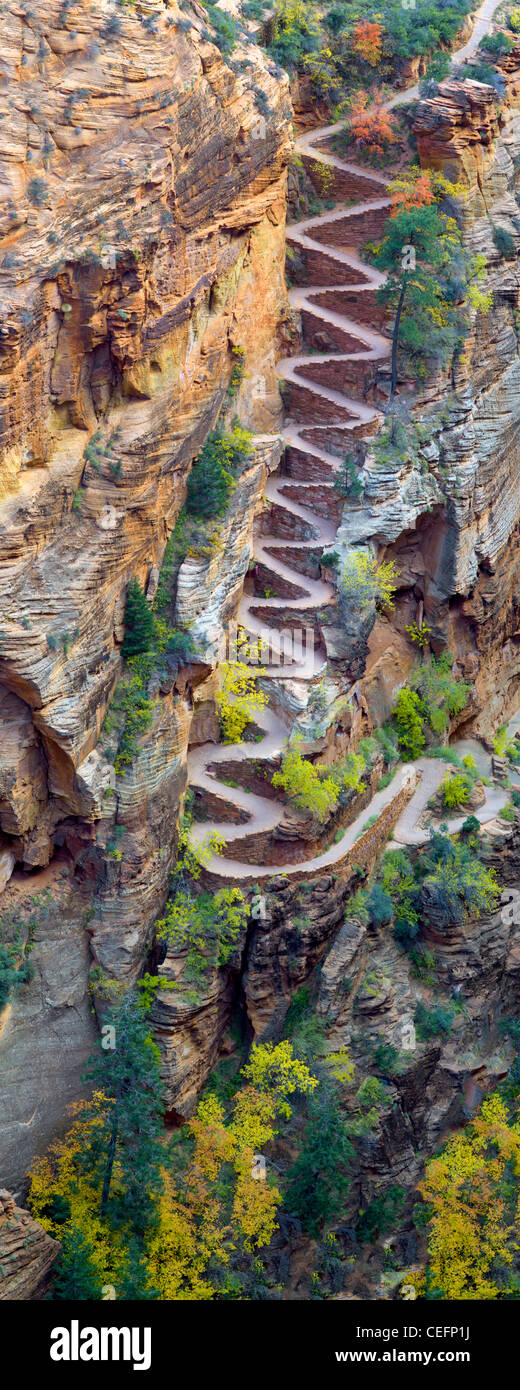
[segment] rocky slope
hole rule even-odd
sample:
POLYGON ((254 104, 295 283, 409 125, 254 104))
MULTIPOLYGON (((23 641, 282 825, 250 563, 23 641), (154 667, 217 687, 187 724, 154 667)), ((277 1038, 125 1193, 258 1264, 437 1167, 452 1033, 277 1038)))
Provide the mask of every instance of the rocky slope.
MULTIPOLYGON (((366 502, 355 519, 355 540, 376 534, 399 564, 404 588, 393 641, 384 643, 388 632, 373 630, 367 698, 376 716, 385 711, 408 657, 402 640, 406 623, 422 616, 433 630, 433 646, 449 646, 466 675, 474 682, 474 702, 467 724, 488 738, 515 706, 519 670, 517 533, 519 521, 518 449, 520 364, 518 342, 519 155, 520 49, 502 60, 507 91, 499 109, 492 89, 480 83, 442 82, 438 95, 417 105, 412 122, 421 163, 441 170, 464 187, 463 210, 465 242, 470 252, 484 257, 487 268, 486 289, 494 293, 491 311, 475 315, 463 353, 449 374, 435 376, 416 396, 415 413, 426 433, 415 465, 409 457, 380 471, 368 457, 366 502), (513 238, 507 260, 494 240, 498 228, 513 238)), ((348 517, 343 528, 346 543, 353 538, 348 517)), ((403 381, 400 398, 406 402, 407 390, 403 381)))
MULTIPOLYGON (((133 977, 143 964, 154 918, 164 901, 172 861, 193 708, 192 687, 210 674, 211 662, 196 667, 191 682, 156 690, 153 724, 136 767, 115 781, 112 764, 98 751, 99 732, 121 671, 122 616, 127 579, 136 574, 153 598, 161 556, 183 500, 186 472, 225 400, 236 348, 242 348, 245 376, 236 405, 242 422, 261 438, 255 463, 240 484, 217 553, 222 591, 214 599, 214 620, 231 611, 249 560, 249 536, 268 468, 276 461, 280 405, 275 369, 276 334, 287 313, 284 280, 285 167, 290 151, 288 83, 244 37, 228 59, 215 46, 203 9, 144 0, 133 7, 51 1, 42 17, 21 3, 4 12, 1 83, 4 194, 0 267, 2 281, 0 523, 0 703, 4 720, 0 756, 0 867, 4 917, 49 889, 54 910, 32 952, 35 978, 2 1019, 2 1058, 7 1100, 2 1148, 2 1177, 17 1186, 32 1151, 46 1142, 78 1087, 82 1057, 91 1049, 94 1026, 86 992, 90 962, 121 978, 133 977), (115 822, 125 827, 124 853, 117 859, 104 853, 115 822)), ((202 693, 196 706, 199 722, 212 714, 202 693)), ((198 601, 205 608, 203 580, 197 573, 198 601)))
POLYGON ((0 1300, 23 1301, 43 1298, 49 1285, 49 1279, 59 1251, 59 1244, 24 1210, 17 1207, 11 1195, 4 1188, 0 1193, 0 1300))
MULTIPOLYGON (((301 233, 290 311, 283 282, 285 170, 291 147, 288 83, 246 39, 226 58, 214 44, 197 1, 182 8, 144 0, 131 9, 51 3, 44 20, 13 6, 0 99, 9 136, 2 252, 5 315, 0 336, 3 446, 0 474, 0 580, 5 590, 0 638, 2 923, 21 922, 35 974, 0 1016, 5 1117, 0 1144, 1 1179, 18 1191, 29 1159, 63 1126, 65 1105, 79 1094, 82 1062, 96 1037, 91 968, 125 982, 153 962, 153 924, 165 901, 191 746, 199 815, 245 823, 247 796, 271 796, 261 758, 249 758, 242 802, 201 778, 202 747, 217 740, 218 638, 243 603, 267 622, 276 603, 295 622, 288 569, 299 541, 303 594, 326 594, 327 610, 310 618, 330 664, 324 709, 317 718, 302 682, 274 681, 274 717, 286 730, 298 722, 307 751, 327 763, 357 744, 362 731, 383 720, 416 655, 405 626, 425 616, 435 650, 448 644, 475 690, 463 718, 487 735, 514 704, 519 665, 515 550, 518 524, 518 271, 492 240, 496 223, 520 240, 515 189, 520 153, 517 66, 507 59, 508 94, 499 113, 488 87, 447 83, 413 114, 419 156, 467 185, 464 214, 468 247, 485 255, 494 301, 490 314, 475 316, 464 359, 414 397, 426 434, 416 452, 380 467, 370 437, 389 389, 382 315, 373 293, 360 293, 358 249, 381 228, 385 193, 365 170, 336 174, 333 197, 379 204, 360 211, 354 239, 356 274, 337 279, 338 260, 352 261, 352 222, 341 210, 301 233), (226 401, 235 347, 244 350, 245 374, 235 406, 256 444, 209 554, 189 555, 177 576, 176 622, 192 624, 197 659, 150 685, 154 716, 132 767, 116 779, 103 724, 121 669, 125 585, 136 573, 153 599, 164 548, 180 510, 188 468, 226 401), (397 562, 401 576, 396 613, 362 634, 346 631, 333 593, 333 574, 312 548, 339 524, 338 553, 367 538, 397 562), (350 420, 363 464, 364 500, 340 510, 330 488, 350 420), (276 600, 262 604, 274 534, 278 559, 276 600), (311 535, 303 510, 311 487, 319 524, 311 535), (286 384, 284 431, 275 368, 280 356, 286 384), (354 417, 338 408, 337 391, 359 401, 354 417), (360 336, 334 321, 339 301, 360 336), (262 540, 252 575, 253 523, 262 540), (289 448, 276 481, 284 435, 289 448)), ((160 971, 180 989, 159 992, 153 1011, 172 1120, 189 1113, 216 1058, 237 1048, 230 1024, 239 1017, 246 1038, 278 1036, 292 994, 309 980, 331 1050, 352 1049, 360 1077, 369 1071, 376 1036, 409 1056, 355 1174, 353 1213, 392 1180, 411 1192, 426 1153, 506 1069, 510 1058, 496 1028, 517 996, 518 932, 497 914, 446 938, 432 929, 438 982, 447 1000, 462 991, 465 1008, 449 1041, 421 1044, 410 1028, 417 1000, 430 1000, 429 983, 415 980, 386 926, 377 931, 347 914, 351 891, 374 865, 413 787, 405 777, 385 800, 377 826, 363 828, 364 813, 383 767, 375 761, 364 798, 346 809, 340 828, 353 821, 352 837, 325 862, 304 868, 326 845, 300 817, 276 816, 278 846, 264 827, 241 855, 249 890, 261 863, 267 901, 228 962, 198 993, 184 981, 184 955, 169 951, 160 971)), ((490 843, 489 856, 506 882, 518 881, 518 826, 490 843)), ((296 1236, 284 1274, 296 1296, 306 1296, 307 1246, 296 1236)), ((374 1296, 374 1280, 354 1285, 355 1296, 374 1296)), ((221 757, 220 770, 234 781, 238 768, 221 757)), ((319 152, 309 148, 304 163, 310 172, 319 152)))

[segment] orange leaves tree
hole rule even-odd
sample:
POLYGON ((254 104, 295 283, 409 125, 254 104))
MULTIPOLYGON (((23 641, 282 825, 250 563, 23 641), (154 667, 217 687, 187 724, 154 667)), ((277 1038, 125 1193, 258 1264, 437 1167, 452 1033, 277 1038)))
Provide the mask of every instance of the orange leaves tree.
POLYGON ((359 20, 354 24, 352 45, 353 51, 366 61, 371 67, 375 67, 380 60, 382 48, 383 27, 378 20, 359 20))
POLYGON ((385 107, 383 94, 375 89, 371 99, 366 91, 360 90, 352 98, 349 115, 348 128, 350 138, 358 148, 365 150, 369 154, 382 155, 388 146, 395 143, 397 139, 397 128, 394 120, 385 107))

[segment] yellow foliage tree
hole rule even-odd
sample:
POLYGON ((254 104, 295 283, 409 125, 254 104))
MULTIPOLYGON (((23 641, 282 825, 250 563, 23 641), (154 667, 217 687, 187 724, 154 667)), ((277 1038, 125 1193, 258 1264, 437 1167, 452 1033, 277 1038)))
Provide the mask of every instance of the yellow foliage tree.
POLYGON ((383 605, 390 608, 393 606, 395 593, 399 572, 394 561, 378 561, 374 556, 360 550, 351 553, 345 564, 342 575, 342 591, 345 598, 356 608, 362 608, 371 601, 377 600, 383 605))
MULTIPOLYGON (((29 1204, 31 1212, 45 1230, 59 1240, 63 1234, 66 1215, 66 1224, 81 1231, 92 1248, 94 1266, 102 1283, 116 1285, 124 1265, 125 1250, 121 1238, 100 1215, 100 1182, 92 1181, 88 1173, 80 1173, 81 1157, 87 1149, 96 1126, 101 1126, 108 1098, 100 1092, 94 1094, 91 1102, 81 1101, 72 1105, 73 1123, 65 1137, 52 1143, 46 1154, 34 1161, 29 1171, 30 1185, 29 1204)), ((117 1186, 119 1174, 115 1163, 112 1183, 117 1186)))
POLYGON ((484 1101, 480 1112, 462 1133, 449 1140, 441 1154, 429 1161, 420 1191, 431 1212, 428 1243, 429 1259, 425 1274, 418 1281, 419 1292, 426 1286, 444 1299, 489 1300, 503 1297, 517 1270, 520 1250, 519 1228, 520 1206, 520 1130, 517 1101, 512 1119, 505 1101, 497 1092, 484 1101))
MULTIPOLYGON (((293 1056, 289 1042, 254 1047, 229 1119, 215 1094, 203 1096, 194 1117, 185 1125, 192 1151, 177 1163, 178 1171, 164 1167, 161 1192, 156 1203, 156 1220, 145 1235, 142 1252, 146 1265, 146 1285, 161 1300, 207 1301, 216 1295, 213 1270, 229 1267, 235 1252, 254 1257, 269 1243, 276 1228, 276 1211, 282 1195, 269 1176, 260 1180, 255 1174, 255 1156, 275 1137, 279 1121, 291 1118, 290 1096, 312 1092, 318 1083, 305 1064, 293 1056)), ((72 1227, 89 1241, 94 1268, 102 1283, 121 1288, 126 1266, 125 1235, 100 1214, 100 1179, 93 1180, 84 1161, 97 1125, 101 1125, 108 1098, 99 1092, 91 1102, 81 1102, 73 1107, 74 1121, 65 1138, 55 1142, 44 1157, 35 1162, 31 1171, 30 1208, 43 1227, 59 1239, 72 1227)), ((115 1163, 112 1182, 115 1187, 120 1177, 115 1163)), ((143 1191, 143 1203, 150 1196, 143 1191)))
POLYGON ((221 723, 223 741, 231 744, 240 740, 248 723, 254 720, 255 714, 266 705, 267 699, 264 693, 256 689, 256 678, 262 671, 254 671, 246 663, 238 662, 223 663, 221 670, 221 685, 216 697, 221 723))
POLYGON ((263 1181, 254 1176, 254 1158, 275 1136, 278 1118, 290 1119, 289 1095, 313 1091, 317 1083, 305 1064, 294 1057, 289 1042, 254 1046, 249 1063, 241 1072, 247 1084, 237 1094, 231 1119, 226 1122, 221 1102, 212 1093, 200 1101, 195 1117, 187 1124, 194 1146, 190 1165, 177 1187, 169 1176, 160 1210, 160 1225, 150 1244, 150 1284, 159 1290, 161 1298, 208 1299, 215 1293, 207 1273, 209 1262, 227 1266, 237 1246, 251 1256, 268 1244, 276 1228, 276 1211, 282 1195, 268 1176, 263 1181), (231 1209, 227 1206, 221 1176, 227 1164, 233 1169, 233 1193, 231 1209))

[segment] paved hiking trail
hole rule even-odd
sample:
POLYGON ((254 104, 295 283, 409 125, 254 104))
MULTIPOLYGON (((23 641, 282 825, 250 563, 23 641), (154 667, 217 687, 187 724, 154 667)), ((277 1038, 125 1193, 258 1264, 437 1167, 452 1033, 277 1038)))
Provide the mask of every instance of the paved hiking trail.
MULTIPOLYGON (((336 264, 339 284, 330 279, 289 290, 289 299, 295 309, 311 313, 324 331, 331 325, 359 344, 350 352, 299 353, 277 363, 278 377, 305 390, 309 397, 309 420, 295 425, 289 420, 281 433, 286 445, 309 459, 314 479, 291 478, 278 471, 268 481, 265 491, 267 501, 296 519, 306 532, 306 539, 289 539, 279 531, 254 537, 253 558, 281 580, 297 587, 297 596, 289 598, 243 595, 237 619, 248 635, 266 636, 266 613, 275 632, 288 629, 287 612, 302 609, 302 628, 310 611, 320 609, 333 597, 333 585, 309 578, 287 560, 291 552, 311 552, 334 543, 336 526, 317 514, 314 500, 333 487, 334 475, 342 468, 342 457, 327 450, 327 434, 343 434, 346 454, 353 431, 373 430, 381 416, 371 406, 307 375, 316 365, 385 360, 390 351, 389 339, 363 323, 362 300, 385 279, 379 272, 363 264, 352 247, 321 242, 315 233, 389 206, 384 175, 344 160, 321 146, 342 128, 340 122, 305 133, 296 140, 295 153, 350 175, 372 194, 353 204, 336 203, 334 209, 287 226, 288 243, 336 264), (341 311, 341 299, 345 291, 356 294, 361 317, 349 317, 341 311), (318 300, 337 294, 338 308, 324 307, 318 300), (295 489, 309 497, 306 505, 290 496, 295 489), (322 465, 322 476, 316 482, 316 465, 322 465), (353 277, 341 283, 346 267, 353 277), (323 424, 323 401, 330 407, 323 424)), ((249 834, 274 830, 284 818, 285 807, 277 801, 225 785, 209 768, 234 763, 268 760, 282 753, 291 727, 268 707, 255 715, 255 722, 265 733, 257 744, 203 745, 192 749, 188 763, 189 784, 222 801, 248 816, 247 822, 235 825, 223 818, 194 823, 190 835, 194 848, 214 832, 239 850, 240 840, 249 834)), ((370 815, 378 814, 416 774, 411 766, 399 764, 389 785, 375 795, 340 840, 326 851, 302 862, 276 865, 254 864, 214 853, 208 861, 209 870, 229 880, 256 879, 278 873, 296 875, 339 862, 354 843, 370 815)), ((427 801, 446 772, 446 763, 421 757, 415 765, 420 783, 393 830, 393 842, 412 845, 426 842, 429 832, 418 825, 427 801)), ((311 680, 326 667, 326 657, 315 645, 312 652, 289 665, 266 665, 262 674, 275 680, 311 680)), ((498 0, 487 0, 476 13, 470 40, 452 56, 456 64, 473 53, 488 30, 498 0)), ((476 813, 483 824, 491 822, 508 799, 504 791, 488 788, 485 805, 476 813)), ((418 86, 395 95, 388 103, 389 109, 418 97, 418 86)), ((450 831, 460 829, 464 815, 447 821, 450 831)))

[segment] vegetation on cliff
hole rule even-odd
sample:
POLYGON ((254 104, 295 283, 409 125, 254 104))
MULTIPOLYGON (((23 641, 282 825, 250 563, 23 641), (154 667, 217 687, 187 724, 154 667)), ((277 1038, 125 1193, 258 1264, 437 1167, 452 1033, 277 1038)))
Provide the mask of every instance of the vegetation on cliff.
POLYGON ((520 1242, 518 1236, 520 1208, 520 1092, 517 1064, 508 1083, 488 1097, 464 1131, 451 1138, 440 1153, 428 1161, 424 1179, 419 1186, 422 1202, 416 1211, 416 1222, 427 1232, 428 1262, 424 1271, 407 1276, 420 1297, 437 1300, 477 1300, 518 1299, 520 1284, 520 1242))
MULTIPOLYGON (((333 0, 332 4, 321 6, 309 0, 275 0, 274 35, 269 44, 270 51, 285 68, 297 70, 309 78, 318 96, 334 107, 359 88, 395 80, 411 60, 433 54, 437 50, 452 44, 471 8, 470 0, 449 0, 441 7, 430 0, 417 0, 413 7, 404 7, 399 0, 390 0, 383 12, 370 0, 333 0)), ((245 0, 244 12, 259 15, 265 7, 260 0, 245 0)))
POLYGON ((56 1233, 63 1243, 55 1297, 101 1297, 101 1287, 113 1286, 117 1297, 201 1300, 249 1296, 263 1271, 257 1255, 272 1239, 281 1194, 270 1173, 260 1182, 255 1175, 256 1156, 291 1118, 293 1097, 312 1092, 318 1084, 305 1063, 296 1058, 288 1041, 254 1047, 238 1079, 238 1087, 226 1112, 216 1093, 209 1091, 200 1102, 195 1115, 169 1146, 160 1140, 161 1096, 159 1057, 146 1017, 146 1000, 132 991, 124 995, 105 1026, 105 1047, 93 1061, 90 1075, 97 1085, 92 1100, 76 1106, 72 1127, 31 1170, 30 1207, 46 1230, 56 1233))

